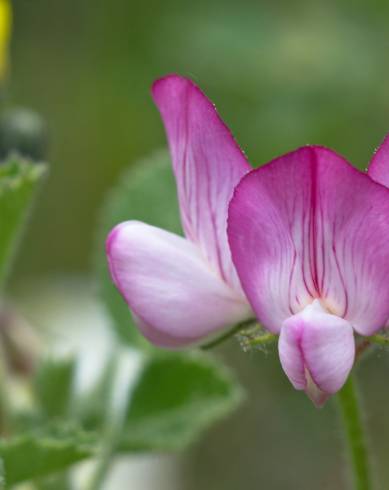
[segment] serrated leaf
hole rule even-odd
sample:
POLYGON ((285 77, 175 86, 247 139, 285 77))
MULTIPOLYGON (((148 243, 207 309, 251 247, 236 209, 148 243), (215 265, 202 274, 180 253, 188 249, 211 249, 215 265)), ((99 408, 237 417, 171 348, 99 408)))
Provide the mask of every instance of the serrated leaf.
POLYGON ((0 283, 3 282, 9 267, 14 252, 21 234, 32 200, 35 191, 39 183, 45 172, 45 165, 41 164, 34 164, 14 156, 7 162, 0 165, 0 221, 1 225, 0 230, 0 283))
POLYGON ((65 469, 72 465, 93 455, 92 444, 91 438, 85 433, 77 429, 71 428, 63 428, 59 429, 49 429, 36 431, 12 438, 8 439, 0 439, 0 457, 3 461, 4 465, 4 470, 7 481, 7 485, 11 485, 31 479, 43 477, 48 475, 65 469))
POLYGON ((144 348, 148 346, 147 342, 140 336, 135 326, 127 305, 113 285, 108 272, 104 246, 107 235, 113 227, 123 221, 135 219, 181 234, 181 229, 175 183, 171 167, 170 158, 167 151, 158 151, 149 158, 138 162, 122 175, 117 186, 111 190, 102 209, 100 221, 100 227, 97 237, 97 266, 102 300, 106 306, 112 318, 116 330, 122 339, 131 344, 144 348))
POLYGON ((224 417, 237 407, 242 398, 242 390, 228 370, 208 357, 200 354, 192 355, 171 354, 152 358, 147 361, 132 393, 131 402, 126 415, 123 434, 119 447, 121 451, 145 451, 180 450, 198 438, 201 433, 215 422, 224 417))

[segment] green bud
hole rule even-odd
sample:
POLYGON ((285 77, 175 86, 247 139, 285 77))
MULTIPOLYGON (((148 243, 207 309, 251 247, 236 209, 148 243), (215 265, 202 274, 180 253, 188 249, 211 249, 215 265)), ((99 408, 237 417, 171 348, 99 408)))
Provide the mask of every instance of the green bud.
POLYGON ((40 115, 28 109, 20 108, 13 108, 5 111, 0 117, 0 159, 3 160, 12 152, 16 152, 22 156, 37 161, 45 160, 47 147, 47 129, 46 124, 40 115))

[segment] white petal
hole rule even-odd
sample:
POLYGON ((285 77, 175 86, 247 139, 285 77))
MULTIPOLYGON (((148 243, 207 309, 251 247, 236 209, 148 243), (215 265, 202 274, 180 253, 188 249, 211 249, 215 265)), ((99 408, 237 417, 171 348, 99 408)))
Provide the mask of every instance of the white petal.
POLYGON ((200 342, 209 336, 246 318, 250 311, 246 303, 209 267, 196 246, 183 238, 158 228, 134 221, 129 221, 117 226, 111 233, 107 242, 107 252, 111 274, 116 285, 136 317, 142 333, 155 344, 166 347, 176 347, 200 342))

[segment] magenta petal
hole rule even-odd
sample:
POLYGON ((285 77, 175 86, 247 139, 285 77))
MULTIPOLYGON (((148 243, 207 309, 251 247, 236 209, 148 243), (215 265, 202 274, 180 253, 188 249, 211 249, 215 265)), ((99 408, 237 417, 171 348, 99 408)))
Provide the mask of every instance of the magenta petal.
POLYGON ((368 170, 368 175, 375 181, 389 188, 389 133, 380 146, 377 150, 370 163, 368 170))
POLYGON ((318 300, 307 306, 302 312, 287 319, 282 326, 279 341, 279 353, 282 366, 286 374, 295 388, 299 390, 305 390, 315 404, 319 406, 323 404, 329 396, 339 391, 344 384, 353 365, 355 354, 355 344, 352 326, 343 319, 328 313, 322 308, 318 300))
POLYGON ((196 246, 183 238, 158 228, 134 221, 123 223, 112 230, 107 241, 107 253, 111 275, 115 284, 125 299, 137 320, 140 330, 152 342, 163 347, 179 347, 203 341, 209 336, 246 318, 250 312, 248 305, 209 267, 196 246))
POLYGON ((368 335, 382 327, 389 316, 389 190, 375 183, 365 174, 356 170, 342 158, 330 150, 317 147, 304 147, 247 174, 238 186, 230 205, 228 231, 233 260, 237 269, 243 288, 259 319, 271 331, 278 332, 286 319, 299 312, 316 298, 320 298, 327 309, 338 316, 346 319, 360 333, 368 335))
POLYGON ((152 91, 155 102, 159 109, 167 132, 177 184, 183 228, 188 239, 199 245, 204 254, 213 266, 217 268, 222 278, 236 289, 241 290, 231 259, 226 233, 227 208, 234 189, 241 177, 251 169, 245 157, 234 140, 230 132, 218 115, 213 105, 192 81, 176 75, 170 75, 154 83, 152 91))

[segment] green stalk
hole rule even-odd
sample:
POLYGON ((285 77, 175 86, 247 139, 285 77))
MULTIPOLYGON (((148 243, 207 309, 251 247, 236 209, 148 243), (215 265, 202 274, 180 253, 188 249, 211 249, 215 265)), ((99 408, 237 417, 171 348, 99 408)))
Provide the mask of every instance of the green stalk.
POLYGON ((88 486, 88 490, 100 490, 103 486, 106 480, 112 465, 117 447, 118 440, 120 436, 120 432, 122 427, 120 423, 114 423, 107 431, 103 445, 96 464, 95 468, 88 486))
POLYGON ((248 327, 256 324, 256 320, 251 318, 238 324, 234 327, 218 337, 217 337, 201 347, 202 350, 210 350, 232 337, 242 330, 248 327))
POLYGON ((370 470, 368 450, 365 438, 363 423, 363 419, 357 391, 354 378, 351 374, 348 380, 338 395, 338 397, 343 423, 347 448, 352 471, 354 479, 354 486, 355 490, 372 490, 371 469, 370 470))
POLYGON ((118 349, 114 359, 115 373, 113 387, 111 393, 111 399, 108 405, 105 420, 105 429, 102 444, 97 458, 95 467, 87 486, 87 490, 99 490, 103 489, 114 460, 125 422, 126 415, 130 401, 130 394, 132 389, 131 385, 125 386, 121 388, 126 393, 121 402, 120 406, 115 406, 115 383, 120 367, 120 350, 118 349))

